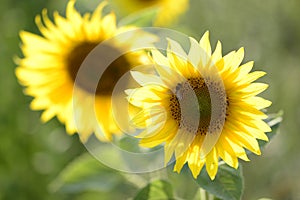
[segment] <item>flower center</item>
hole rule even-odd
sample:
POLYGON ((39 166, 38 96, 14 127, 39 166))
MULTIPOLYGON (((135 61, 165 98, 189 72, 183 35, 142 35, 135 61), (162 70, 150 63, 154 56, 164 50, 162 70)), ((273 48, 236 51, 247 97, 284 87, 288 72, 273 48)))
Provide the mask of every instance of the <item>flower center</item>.
POLYGON ((130 69, 130 64, 127 60, 125 56, 126 54, 118 56, 122 54, 115 48, 108 45, 102 45, 99 51, 97 48, 96 56, 93 56, 93 63, 87 67, 86 66, 80 71, 80 75, 78 76, 79 70, 84 60, 88 55, 99 43, 86 42, 79 45, 72 50, 67 60, 68 66, 68 70, 70 77, 80 88, 90 93, 96 93, 96 95, 111 95, 112 92, 117 82, 122 76, 125 73, 130 69), (111 60, 114 61, 108 64, 106 63, 111 60), (100 73, 101 75, 100 81, 99 79, 100 73), (113 58, 119 56, 117 59, 113 58))
POLYGON ((181 83, 177 84, 175 90, 175 94, 171 95, 169 102, 169 106, 171 117, 175 120, 178 125, 178 127, 184 129, 189 132, 197 134, 206 135, 207 132, 211 132, 221 128, 222 124, 222 120, 221 118, 226 116, 226 94, 224 90, 220 89, 222 87, 212 81, 205 80, 199 76, 195 78, 188 78, 186 82, 181 83))

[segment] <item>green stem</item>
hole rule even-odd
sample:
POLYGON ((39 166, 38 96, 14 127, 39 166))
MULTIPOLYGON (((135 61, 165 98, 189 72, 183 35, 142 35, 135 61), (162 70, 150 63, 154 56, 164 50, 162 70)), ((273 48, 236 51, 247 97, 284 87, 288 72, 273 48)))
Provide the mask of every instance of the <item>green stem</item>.
POLYGON ((208 200, 214 200, 215 198, 215 196, 211 194, 208 194, 208 200))
POLYGON ((200 187, 199 190, 200 194, 199 197, 200 195, 200 200, 214 200, 215 198, 215 196, 207 192, 207 191, 200 187))
POLYGON ((201 187, 199 188, 200 194, 200 200, 207 200, 207 192, 203 189, 201 187))

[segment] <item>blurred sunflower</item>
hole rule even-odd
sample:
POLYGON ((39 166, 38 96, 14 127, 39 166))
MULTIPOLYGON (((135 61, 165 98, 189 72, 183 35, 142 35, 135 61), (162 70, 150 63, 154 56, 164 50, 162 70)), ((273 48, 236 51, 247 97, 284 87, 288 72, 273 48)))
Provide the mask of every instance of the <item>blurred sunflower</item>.
POLYGON ((244 55, 244 49, 240 47, 239 51, 233 51, 223 57, 220 42, 218 42, 215 50, 212 54, 208 31, 206 32, 198 43, 195 39, 190 38, 191 45, 188 56, 177 42, 168 39, 167 57, 157 50, 151 51, 157 75, 143 73, 136 71, 131 72, 133 77, 142 87, 126 90, 129 102, 143 110, 132 118, 132 122, 136 127, 145 128, 137 137, 141 138, 140 146, 151 148, 164 143, 165 157, 165 164, 169 163, 174 153, 176 161, 174 171, 180 172, 184 164, 187 163, 194 177, 196 179, 204 165, 211 179, 215 178, 218 168, 219 158, 223 159, 227 164, 234 168, 238 168, 238 158, 248 161, 245 148, 260 156, 260 148, 256 139, 269 140, 265 133, 271 131, 270 127, 263 121, 267 116, 260 110, 271 105, 271 101, 255 96, 268 88, 267 84, 252 82, 266 74, 261 71, 250 72, 253 66, 253 61, 241 65, 244 55))
MULTIPOLYGON (((120 133, 120 130, 113 118, 111 100, 111 95, 114 87, 119 78, 132 67, 149 62, 148 56, 143 52, 134 52, 124 54, 113 61, 104 72, 98 84, 97 76, 95 85, 98 87, 93 91, 90 81, 93 77, 88 77, 100 70, 95 67, 87 70, 86 77, 81 76, 78 81, 77 74, 82 63, 87 56, 98 44, 119 34, 134 29, 129 26, 116 28, 116 21, 115 14, 112 12, 102 17, 103 9, 107 3, 100 3, 93 13, 87 13, 82 16, 74 7, 75 0, 70 0, 67 5, 65 18, 54 11, 54 23, 49 20, 46 9, 34 19, 42 35, 41 36, 25 31, 20 32, 22 43, 21 49, 25 58, 15 59, 18 66, 16 70, 16 75, 20 83, 26 87, 25 92, 26 94, 34 97, 30 107, 34 110, 44 110, 41 117, 42 121, 46 122, 55 116, 66 126, 66 131, 70 134, 77 132, 84 143, 93 132, 100 140, 110 140, 113 133, 120 133), (79 89, 75 99, 73 92, 75 81, 79 89), (96 118, 91 117, 96 111, 96 118), (81 123, 75 123, 74 117, 76 117, 76 121, 81 123), (89 109, 91 106, 96 109, 89 109)), ((126 40, 115 40, 105 46, 105 53, 98 56, 99 69, 107 67, 101 65, 101 60, 106 60, 113 55, 117 55, 122 52, 126 52, 135 45, 142 39, 150 43, 153 39, 151 35, 145 33, 141 33, 138 38, 133 34, 126 36, 126 40)))
POLYGON ((125 0, 127 1, 121 0, 113 0, 116 6, 117 7, 121 8, 119 12, 126 12, 123 14, 126 14, 139 11, 144 12, 146 8, 157 7, 158 9, 158 13, 156 19, 154 20, 154 24, 157 25, 167 25, 171 23, 176 20, 178 16, 182 14, 188 9, 189 1, 190 0, 177 0, 176 2, 173 0, 125 0))

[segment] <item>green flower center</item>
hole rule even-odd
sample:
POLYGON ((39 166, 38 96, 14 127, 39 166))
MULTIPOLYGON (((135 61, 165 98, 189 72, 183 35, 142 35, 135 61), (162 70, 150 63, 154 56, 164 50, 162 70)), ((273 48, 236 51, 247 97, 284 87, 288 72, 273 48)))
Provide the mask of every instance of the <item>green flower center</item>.
POLYGON ((175 90, 175 94, 171 95, 169 102, 169 107, 171 116, 176 122, 180 128, 184 129, 189 132, 197 134, 206 135, 210 126, 213 128, 209 131, 219 129, 221 125, 221 119, 215 117, 217 112, 220 117, 224 117, 226 114, 226 98, 225 91, 220 90, 220 85, 209 82, 209 88, 203 78, 199 77, 195 78, 188 78, 186 82, 177 84, 175 90), (211 100, 213 95, 214 100, 215 101, 211 100), (214 107, 214 114, 213 112, 214 107))
POLYGON ((99 43, 93 43, 85 42, 75 47, 70 53, 67 59, 67 67, 70 77, 80 88, 90 93, 94 93, 97 95, 111 95, 114 88, 117 82, 130 68, 130 64, 126 58, 125 54, 121 56, 121 54, 119 50, 113 47, 106 45, 101 45, 101 48, 97 48, 94 55, 89 58, 89 63, 81 69, 80 68, 83 62, 88 55, 99 43), (107 62, 112 61, 111 64, 107 62), (77 73, 80 72, 80 74, 77 73))

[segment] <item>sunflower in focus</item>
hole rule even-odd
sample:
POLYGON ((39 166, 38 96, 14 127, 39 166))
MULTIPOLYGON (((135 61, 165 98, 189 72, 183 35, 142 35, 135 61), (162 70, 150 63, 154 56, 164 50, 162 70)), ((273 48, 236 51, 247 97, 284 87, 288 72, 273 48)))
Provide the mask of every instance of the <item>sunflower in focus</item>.
POLYGON ((165 166, 172 158, 176 160, 174 171, 180 172, 184 164, 187 163, 194 177, 196 179, 204 165, 212 181, 217 173, 220 158, 231 167, 238 168, 238 158, 249 162, 245 148, 258 155, 261 154, 257 139, 269 141, 265 133, 271 131, 270 127, 262 120, 268 117, 261 110, 271 105, 271 102, 255 95, 265 90, 269 85, 262 83, 252 83, 257 79, 265 75, 265 72, 259 71, 250 72, 253 66, 253 62, 241 64, 244 57, 244 49, 240 47, 239 51, 233 51, 222 57, 221 42, 217 43, 216 49, 212 53, 208 32, 206 32, 198 43, 195 39, 190 38, 190 49, 187 55, 178 42, 168 39, 168 47, 166 51, 166 56, 156 49, 151 52, 156 74, 147 74, 136 71, 131 72, 133 77, 142 87, 126 90, 128 101, 142 110, 132 118, 132 122, 135 126, 144 130, 138 135, 141 146, 150 148, 164 144, 165 160, 165 166))
POLYGON ((101 140, 107 141, 111 139, 113 134, 119 134, 120 130, 115 121, 112 112, 111 95, 118 79, 132 67, 149 62, 148 56, 143 52, 139 51, 123 54, 107 66, 103 66, 102 61, 109 59, 113 55, 120 55, 117 53, 127 52, 142 39, 151 42, 153 38, 150 34, 142 33, 137 37, 133 34, 126 35, 126 40, 114 39, 105 45, 105 53, 98 55, 97 60, 98 65, 88 69, 78 78, 78 72, 81 65, 90 52, 99 44, 104 41, 114 37, 121 33, 125 33, 135 28, 130 26, 116 27, 116 18, 113 12, 102 17, 103 8, 107 5, 105 2, 99 4, 93 13, 86 13, 82 16, 75 8, 75 0, 70 0, 67 5, 66 12, 66 17, 61 16, 58 12, 53 12, 54 22, 49 19, 47 13, 47 9, 43 10, 41 15, 36 16, 35 21, 41 33, 41 36, 25 31, 20 31, 20 37, 22 41, 21 49, 24 57, 16 59, 17 66, 16 75, 20 83, 27 88, 23 91, 34 98, 30 105, 33 110, 44 110, 41 117, 42 121, 46 122, 55 116, 66 126, 66 130, 69 134, 78 133, 83 142, 87 141, 90 135, 94 133, 101 140), (105 69, 100 79, 93 80, 91 76, 101 68, 105 69), (77 89, 75 98, 73 92, 75 85, 75 79, 77 89), (95 90, 91 85, 95 84, 95 90), (96 115, 95 119, 90 116, 96 115))
POLYGON ((173 0, 125 0, 127 1, 121 0, 113 0, 114 4, 115 2, 116 7, 123 8, 119 10, 121 11, 119 12, 127 12, 124 14, 126 14, 139 11, 143 12, 145 9, 153 7, 157 7, 158 9, 158 13, 156 19, 154 20, 154 24, 157 25, 167 25, 171 23, 176 20, 178 16, 182 14, 188 9, 189 1, 190 0, 177 0, 176 2, 173 0))

